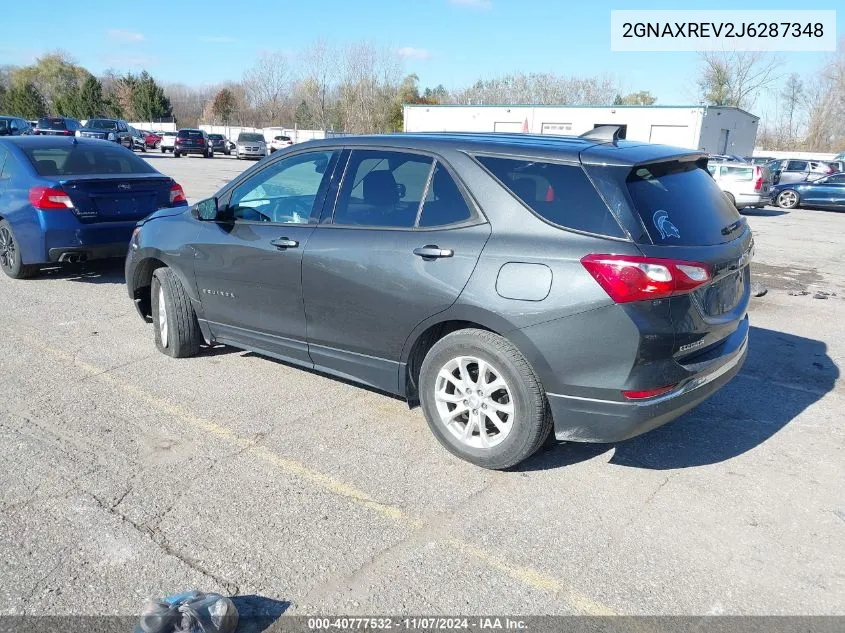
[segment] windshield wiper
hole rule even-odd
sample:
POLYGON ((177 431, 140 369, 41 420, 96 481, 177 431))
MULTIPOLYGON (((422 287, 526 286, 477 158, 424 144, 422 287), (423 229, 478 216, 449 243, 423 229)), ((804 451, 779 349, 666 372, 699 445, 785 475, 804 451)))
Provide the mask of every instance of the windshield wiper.
POLYGON ((744 218, 740 218, 740 219, 733 223, 721 229, 721 234, 727 236, 734 232, 742 226, 744 222, 744 218))

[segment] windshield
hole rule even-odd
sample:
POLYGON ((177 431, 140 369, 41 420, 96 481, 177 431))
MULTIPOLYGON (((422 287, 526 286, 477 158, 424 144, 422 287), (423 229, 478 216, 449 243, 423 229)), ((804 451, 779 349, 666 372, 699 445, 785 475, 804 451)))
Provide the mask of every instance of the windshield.
POLYGON ((117 122, 112 120, 94 119, 87 121, 84 127, 88 128, 113 130, 117 128, 117 122))
POLYGON ((150 165, 127 150, 114 144, 68 144, 58 147, 20 146, 40 176, 70 176, 124 174, 147 174, 156 172, 150 165))
POLYGON ((258 133, 241 133, 238 138, 238 142, 264 142, 264 136, 258 133))
POLYGON ((733 237, 723 234, 722 229, 742 218, 706 170, 691 162, 671 162, 634 167, 627 180, 627 186, 639 215, 654 244, 669 246, 695 246, 714 245, 730 241, 733 237))

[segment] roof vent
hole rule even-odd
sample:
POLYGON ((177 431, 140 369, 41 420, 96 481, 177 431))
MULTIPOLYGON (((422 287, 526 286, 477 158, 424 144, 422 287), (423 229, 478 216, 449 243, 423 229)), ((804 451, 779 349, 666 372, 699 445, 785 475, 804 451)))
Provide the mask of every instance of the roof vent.
POLYGON ((604 142, 614 142, 614 143, 620 139, 619 133, 623 126, 619 125, 600 125, 580 135, 579 137, 604 142))

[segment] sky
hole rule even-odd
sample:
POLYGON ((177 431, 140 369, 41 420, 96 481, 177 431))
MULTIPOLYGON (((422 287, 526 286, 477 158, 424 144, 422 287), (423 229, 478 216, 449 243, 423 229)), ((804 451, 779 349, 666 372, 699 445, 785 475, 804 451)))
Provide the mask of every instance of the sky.
MULTIPOLYGON (((741 4, 713 0, 703 3, 668 1, 625 2, 550 0, 314 0, 308 2, 285 0, 181 0, 113 3, 81 0, 70 17, 66 0, 39 0, 37 28, 5 31, 0 39, 0 64, 26 64, 50 50, 63 49, 95 74, 108 68, 136 71, 147 69, 157 80, 199 85, 239 79, 264 51, 281 51, 292 54, 319 38, 338 44, 363 40, 395 50, 403 56, 405 72, 418 74, 421 87, 441 85, 456 89, 479 79, 519 71, 585 76, 609 74, 619 82, 624 92, 649 90, 664 106, 699 102, 696 80, 697 53, 612 52, 610 48, 610 9, 759 9, 762 21, 769 9, 797 9, 795 0, 748 0, 741 4), (69 19, 42 19, 51 14, 69 19)), ((822 64, 825 52, 778 53, 785 73, 811 74, 822 64)), ((799 7, 811 9, 841 9, 837 15, 837 33, 845 35, 845 6, 840 1, 816 0, 799 7)), ((761 96, 754 113, 764 115, 772 106, 772 93, 761 96)))

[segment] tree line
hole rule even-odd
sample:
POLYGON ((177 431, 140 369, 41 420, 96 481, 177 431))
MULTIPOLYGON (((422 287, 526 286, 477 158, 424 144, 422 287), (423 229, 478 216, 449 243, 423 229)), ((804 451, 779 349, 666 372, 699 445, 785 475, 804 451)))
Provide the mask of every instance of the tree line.
POLYGON ((0 112, 32 120, 51 115, 61 115, 84 119, 100 116, 150 121, 172 117, 172 107, 163 89, 146 70, 138 74, 108 71, 98 78, 74 61, 68 54, 58 51, 41 57, 32 65, 21 67, 7 66, 0 68, 0 112))

